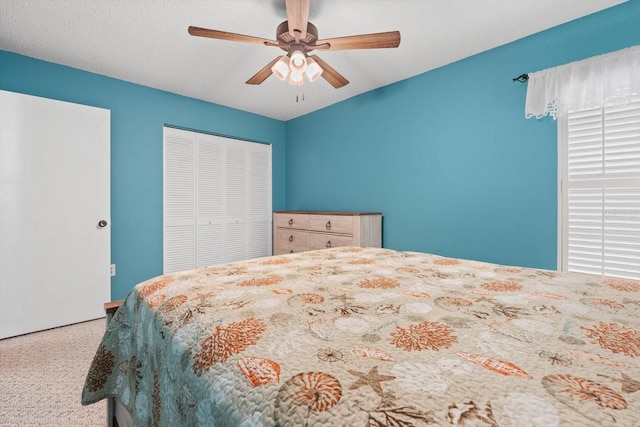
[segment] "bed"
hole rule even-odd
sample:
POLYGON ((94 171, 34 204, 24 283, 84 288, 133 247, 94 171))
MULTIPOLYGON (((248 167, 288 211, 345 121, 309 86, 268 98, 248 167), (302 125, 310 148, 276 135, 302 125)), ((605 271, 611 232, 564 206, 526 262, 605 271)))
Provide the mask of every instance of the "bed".
POLYGON ((141 283, 132 290, 110 322, 87 375, 81 401, 83 405, 115 396, 137 426, 443 426, 640 426, 640 283, 632 280, 597 277, 499 265, 388 249, 346 247, 284 255, 165 275, 141 283))

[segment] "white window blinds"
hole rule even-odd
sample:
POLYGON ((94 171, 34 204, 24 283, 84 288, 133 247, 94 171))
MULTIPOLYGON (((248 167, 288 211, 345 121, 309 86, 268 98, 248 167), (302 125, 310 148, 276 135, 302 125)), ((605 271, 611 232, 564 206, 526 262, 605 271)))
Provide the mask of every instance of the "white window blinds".
POLYGON ((562 266, 563 270, 634 279, 640 279, 640 99, 636 98, 624 105, 612 105, 568 113, 562 122, 560 155, 561 193, 562 266))
POLYGON ((271 146, 165 127, 164 132, 164 239, 163 248, 165 273, 219 264, 239 260, 271 255, 272 246, 271 167, 271 146))

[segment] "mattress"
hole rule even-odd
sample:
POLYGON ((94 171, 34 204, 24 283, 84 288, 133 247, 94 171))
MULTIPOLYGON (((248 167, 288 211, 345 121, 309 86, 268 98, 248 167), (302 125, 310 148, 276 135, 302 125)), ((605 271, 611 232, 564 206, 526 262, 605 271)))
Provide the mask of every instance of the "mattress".
POLYGON ((81 400, 84 405, 115 395, 128 410, 136 426, 425 426, 640 426, 640 285, 637 281, 514 267, 388 249, 347 247, 272 257, 156 277, 135 286, 109 324, 87 376, 81 400))

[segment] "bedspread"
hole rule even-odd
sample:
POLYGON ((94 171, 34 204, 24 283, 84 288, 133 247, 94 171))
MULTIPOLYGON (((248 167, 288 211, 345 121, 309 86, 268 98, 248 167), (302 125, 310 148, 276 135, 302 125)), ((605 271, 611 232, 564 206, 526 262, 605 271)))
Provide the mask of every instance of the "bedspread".
POLYGON ((384 249, 347 247, 278 256, 161 276, 139 284, 130 293, 110 323, 87 376, 82 397, 83 405, 116 395, 131 413, 136 425, 187 426, 545 426, 640 426, 640 283, 631 280, 603 278, 440 257, 428 254, 384 249))

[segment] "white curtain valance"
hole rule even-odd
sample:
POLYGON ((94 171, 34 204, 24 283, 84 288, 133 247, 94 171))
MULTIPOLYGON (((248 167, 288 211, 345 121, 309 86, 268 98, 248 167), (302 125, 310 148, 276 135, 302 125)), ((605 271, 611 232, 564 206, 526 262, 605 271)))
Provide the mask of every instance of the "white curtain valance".
POLYGON ((633 47, 529 74, 525 113, 526 118, 534 117, 539 118, 550 115, 555 119, 569 111, 598 107, 606 103, 623 104, 629 102, 631 97, 640 93, 640 45, 633 47))

